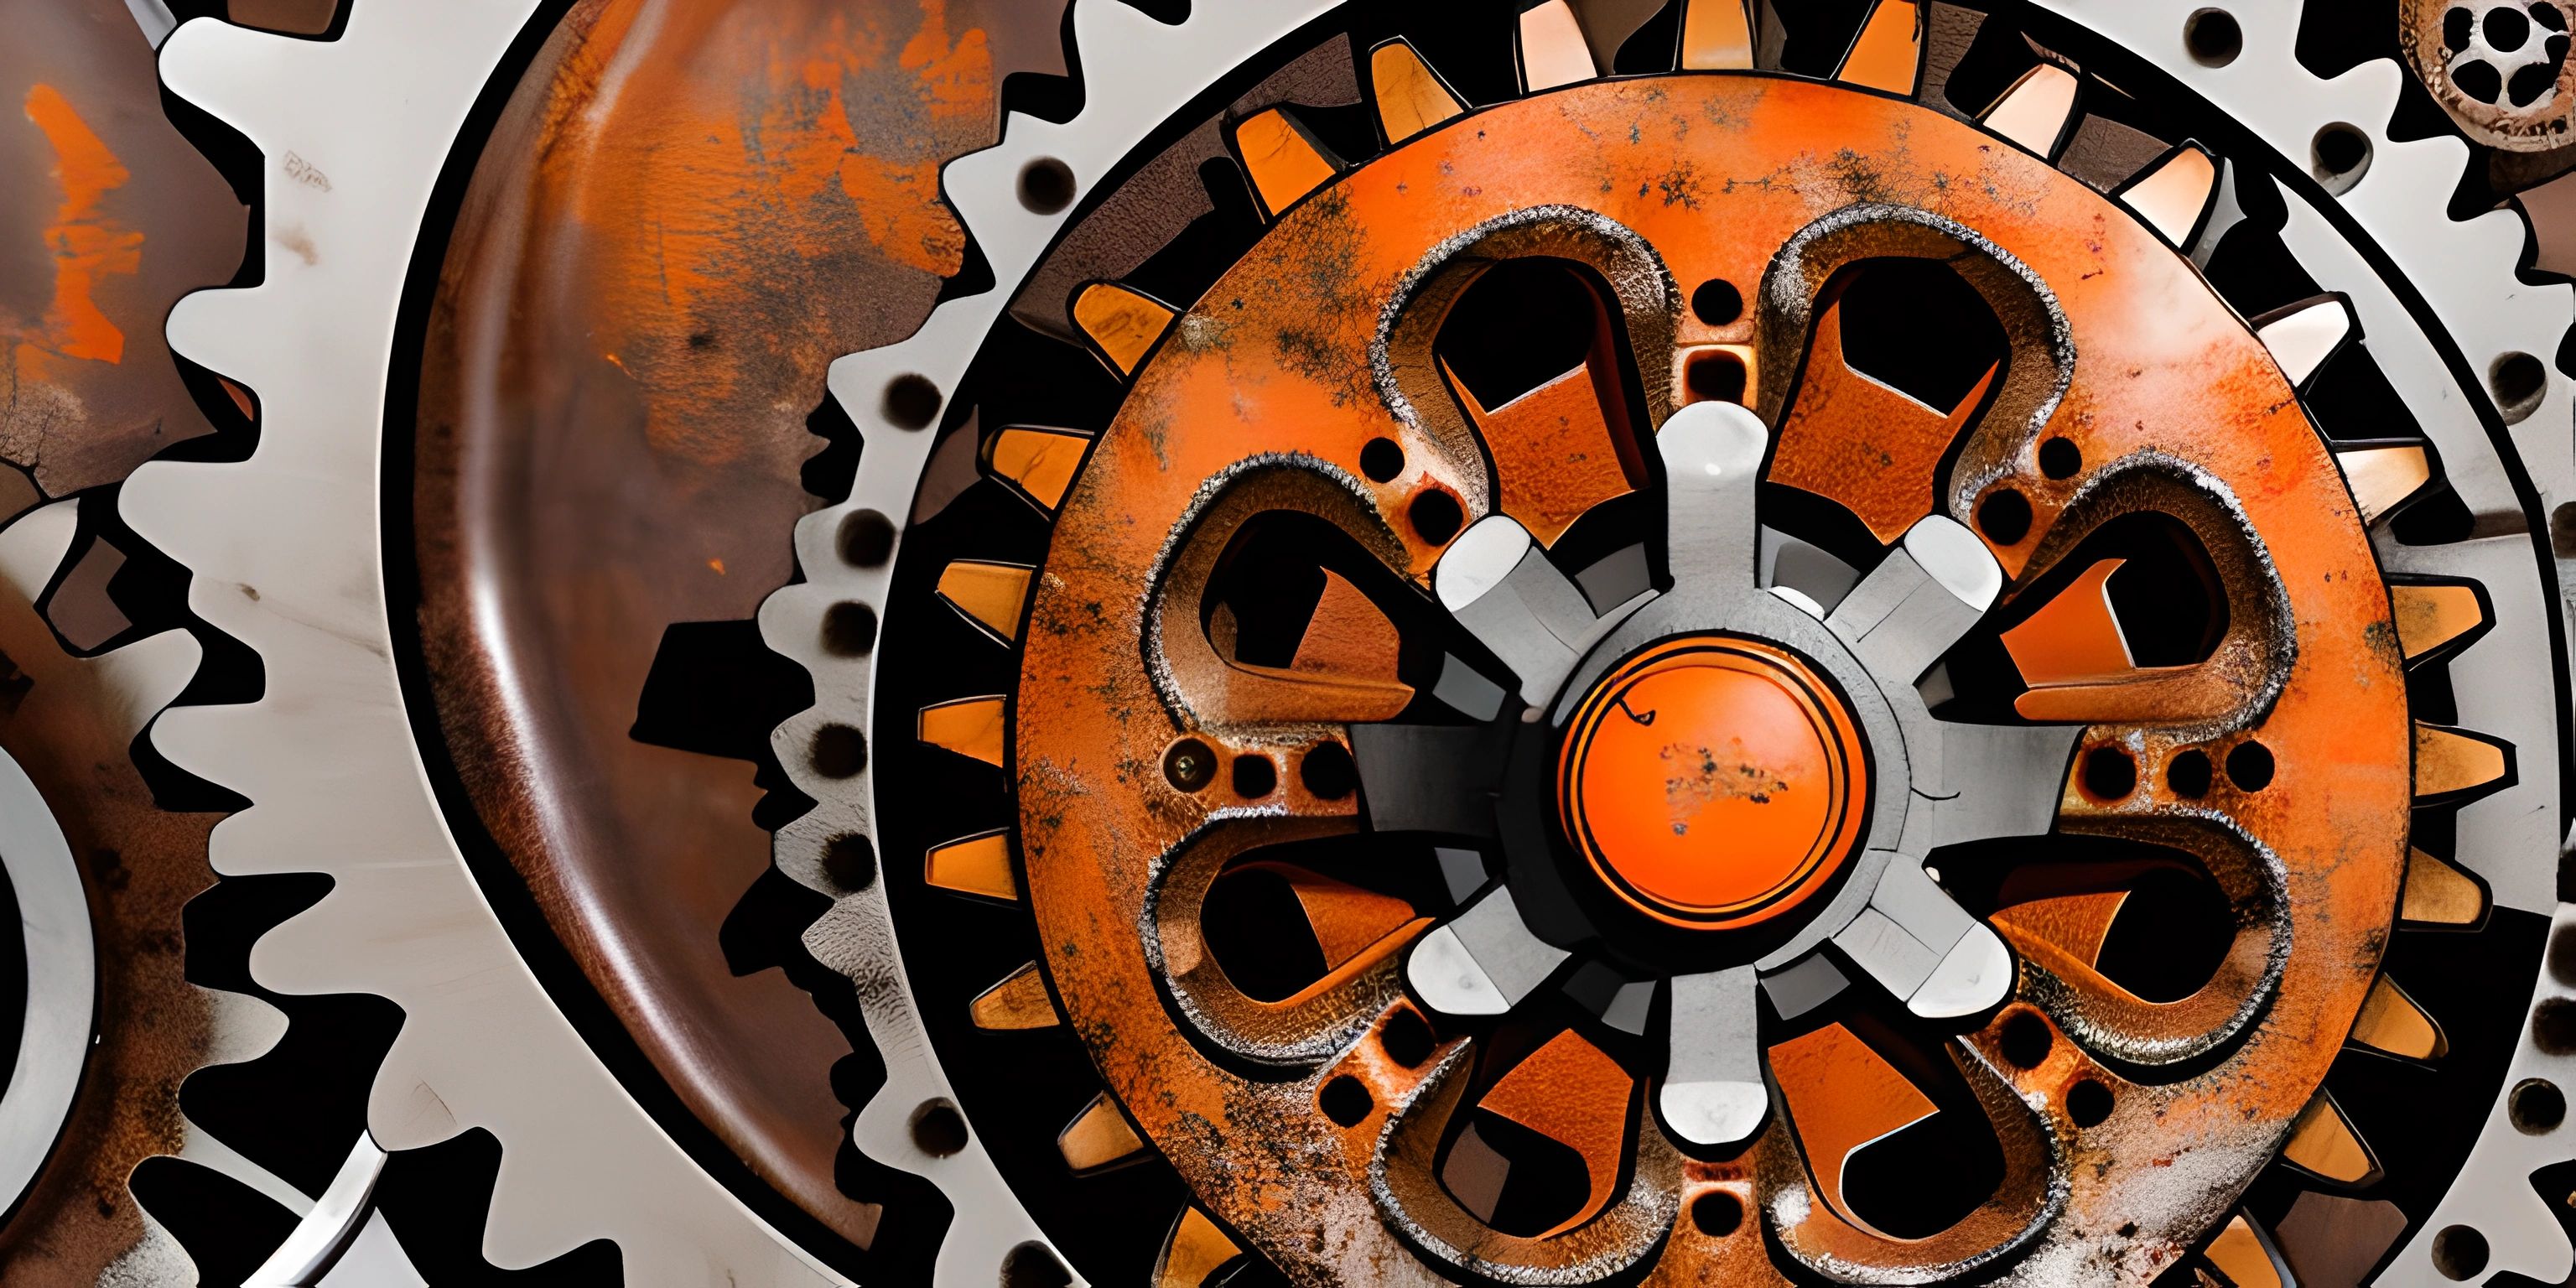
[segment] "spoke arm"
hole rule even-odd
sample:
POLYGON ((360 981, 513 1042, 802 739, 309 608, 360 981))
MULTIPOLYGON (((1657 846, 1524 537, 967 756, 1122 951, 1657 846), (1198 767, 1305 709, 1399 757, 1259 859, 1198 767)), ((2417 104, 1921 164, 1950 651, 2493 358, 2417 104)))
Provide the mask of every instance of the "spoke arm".
POLYGON ((1418 997, 1438 1013, 1455 1016, 1504 1015, 1548 978, 1569 954, 1539 938, 1525 924, 1508 888, 1496 888, 1444 925, 1424 935, 1409 952, 1405 969, 1407 982, 1418 997))
POLYGON ((1826 623, 1885 684, 1910 687, 1978 622, 2001 589, 2001 569, 1981 541, 1963 526, 1945 517, 1931 516, 1916 523, 1899 544, 1838 605, 1826 623))
POLYGON ((1360 781, 1366 817, 1374 830, 1432 832, 1471 836, 1495 835, 1495 792, 1504 753, 1502 736, 1490 726, 1474 725, 1357 724, 1349 730, 1354 763, 1360 781))
POLYGON ((1918 859, 1892 854, 1868 906, 1835 937, 1835 943, 1857 964, 1916 1014, 1928 1018, 1947 1018, 1976 1013, 2001 1001, 2013 984, 2013 959, 1998 935, 1959 906, 1924 873, 1918 859))
POLYGON ((1480 521, 1454 542, 1434 570, 1435 589, 1443 606, 1459 624, 1512 670, 1525 701, 1538 703, 1554 692, 1600 624, 1578 585, 1554 567, 1518 522, 1498 513, 1480 521))
POLYGON ((1754 413, 1734 403, 1712 401, 1688 404, 1667 419, 1656 437, 1666 476, 1668 562, 1675 583, 1695 586, 1752 587, 1757 572, 1759 528, 1756 515, 1756 494, 1770 433, 1754 413))
POLYGON ((1929 853, 1938 847, 1986 838, 2043 835, 2054 825, 2074 749, 2084 730, 2074 725, 1989 725, 1935 722, 1940 741, 1938 756, 1917 756, 1915 790, 1930 800, 1919 804, 1908 824, 1905 848, 1914 853, 1929 853))
POLYGON ((1721 1147, 1748 1139, 1763 1124, 1769 1099, 1762 1073, 1762 1048, 1757 1031, 1756 976, 1750 964, 1721 971, 1674 978, 1672 985, 1671 1055, 1658 1103, 1665 1125, 1690 1144, 1721 1147))

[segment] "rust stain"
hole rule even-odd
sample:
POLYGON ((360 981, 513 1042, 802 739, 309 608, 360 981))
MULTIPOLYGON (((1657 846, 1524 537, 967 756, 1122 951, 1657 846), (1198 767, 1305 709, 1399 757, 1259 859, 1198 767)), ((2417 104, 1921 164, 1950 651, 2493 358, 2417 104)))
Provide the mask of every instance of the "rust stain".
POLYGON ((57 88, 41 82, 32 88, 24 103, 25 113, 45 135, 57 158, 54 173, 64 198, 44 236, 55 267, 54 291, 41 336, 20 339, 22 368, 38 360, 28 350, 85 360, 121 362, 125 335, 97 305, 93 294, 106 276, 135 274, 140 268, 143 233, 126 228, 99 209, 105 194, 124 185, 132 177, 125 166, 57 88))

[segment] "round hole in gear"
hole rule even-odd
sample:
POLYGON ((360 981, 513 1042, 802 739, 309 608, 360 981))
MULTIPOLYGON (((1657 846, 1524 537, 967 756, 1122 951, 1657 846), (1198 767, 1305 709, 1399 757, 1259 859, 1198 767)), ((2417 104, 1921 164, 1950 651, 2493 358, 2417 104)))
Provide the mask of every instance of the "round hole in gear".
POLYGON ((809 748, 809 761, 815 773, 830 779, 839 780, 854 777, 866 768, 868 758, 866 737, 855 727, 836 723, 824 725, 814 732, 809 748))
POLYGON ((2249 739, 2230 750, 2225 761, 2226 775, 2236 787, 2246 792, 2261 791, 2272 782, 2277 766, 2272 752, 2260 742, 2249 739))
POLYGON ((2490 1256, 2489 1242, 2477 1229, 2465 1225, 2451 1225, 2436 1233, 2431 1250, 2431 1257, 2437 1271, 2454 1281, 2464 1281, 2479 1275, 2486 1269, 2490 1256))
POLYGON ((1690 1213, 1693 1226, 1701 1234, 1715 1239, 1733 1235, 1743 1225, 1744 1209, 1742 1201, 1730 1191, 1713 1189, 1701 1194, 1692 1201, 1690 1213))
POLYGON ((2532 1044, 2545 1054, 2556 1056, 2576 1055, 2576 1002, 2563 998, 2548 998, 2540 1002, 2533 1010, 2530 1022, 2532 1044))
POLYGON ((1392 481, 1402 470, 1405 463, 1405 455, 1400 445, 1390 438, 1376 437, 1363 446, 1360 458, 1361 471, 1371 480, 1381 483, 1392 481))
POLYGON ((853 512, 845 517, 838 530, 837 543, 842 559, 853 566, 867 568, 881 567, 891 555, 895 542, 895 527, 883 513, 870 509, 853 512))
POLYGON ((969 1141, 969 1133, 965 1121, 955 1106, 943 1100, 932 1100, 917 1108, 910 1122, 910 1132, 915 1145, 924 1153, 939 1158, 951 1157, 965 1149, 969 1141))
POLYGON ((1429 1058, 1436 1045, 1435 1037, 1425 1020, 1409 1007, 1398 1010, 1387 1019, 1379 1035, 1380 1045, 1389 1059, 1406 1068, 1418 1068, 1429 1058))
POLYGON ((2052 480, 2063 480, 2073 477, 2082 467, 2082 452, 2073 441, 2062 436, 2052 436, 2041 444, 2038 454, 2038 461, 2043 473, 2052 480))
POLYGON ((927 429, 937 418, 944 398, 937 385, 920 374, 904 374, 888 382, 882 401, 882 413, 886 421, 900 428, 914 430, 927 429))
POLYGON ((864 657, 873 650, 878 628, 876 611, 864 602, 844 601, 833 605, 825 614, 822 641, 827 651, 839 657, 864 657))
POLYGON ((1457 499, 1446 491, 1434 488, 1419 493, 1408 506, 1408 518, 1417 535, 1426 543, 1435 546, 1444 545, 1456 536, 1464 522, 1464 512, 1457 499))
POLYGON ((2214 782, 2214 768, 2208 756, 2202 751, 2192 749, 2178 753, 2167 763, 2166 774, 2167 784, 2175 794, 2188 799, 2200 799, 2208 793, 2214 782))
POLYGON ((1730 282, 1721 278, 1711 278, 1694 290, 1691 299, 1692 312, 1701 322, 1713 326, 1723 326, 1734 322, 1742 315, 1743 301, 1740 291, 1730 282))
POLYGON ((877 863, 873 844, 866 836, 854 833, 843 833, 834 836, 826 844, 822 858, 823 875, 839 892, 850 893, 864 891, 875 883, 877 875, 877 863))
POLYGON ((1998 545, 2010 547, 2017 544, 2028 535, 2033 521, 2033 511, 2026 497, 2016 489, 2004 488, 1989 494, 1977 508, 1976 518, 1979 529, 1998 545))
POLYGON ((2528 353, 2514 352, 2500 356, 2492 365, 2489 374, 2490 389, 2501 417, 2509 424, 2519 423, 2539 407, 2547 391, 2547 368, 2540 358, 2528 353))
POLYGON ((1248 800, 1266 798, 1277 789, 1279 777, 1277 767, 1267 756, 1256 754, 1238 756, 1232 763, 1232 786, 1238 796, 1248 800))
POLYGON ((1319 1094, 1319 1106, 1329 1119, 1346 1128, 1356 1126, 1365 1119, 1374 1107, 1374 1100, 1366 1086, 1351 1075, 1340 1075, 1327 1082, 1319 1094))
POLYGON ((2311 141, 2311 173, 2331 194, 2340 195, 2359 181, 2367 171, 2372 158, 2372 145, 2367 135, 2350 123, 2336 122, 2320 128, 2311 141))
POLYGON ((1299 777, 1308 792, 1322 800, 1339 800, 1348 796, 1358 786, 1355 764, 1348 748, 1338 741, 1325 741, 1310 747, 1299 760, 1299 777))
POLYGON ((2564 1122, 2567 1107, 2564 1094, 2555 1083, 2545 1079, 2531 1078, 2517 1083, 2508 1096, 2508 1116, 2516 1129, 2526 1135, 2542 1135, 2553 1131, 2564 1122))
POLYGON ((2087 795, 2102 803, 2113 803, 2127 798, 2135 791, 2137 784, 2137 768, 2135 760, 2125 750, 2114 747, 2097 747, 2086 753, 2080 782, 2087 795))
POLYGON ((2115 1105, 2113 1093, 2098 1080, 2086 1079, 2075 1084, 2066 1094, 2066 1107, 2070 1117, 2078 1127, 2091 1128, 2109 1119, 2115 1105))
POLYGON ((1052 1250, 1037 1242, 1027 1242, 1014 1247, 1005 1257, 1001 1266, 999 1282, 1000 1288, 1067 1288, 1075 1281, 1072 1273, 1052 1250))
POLYGON ((2238 20, 2226 10, 2211 8, 2197 11, 2186 20, 2184 31, 2185 46, 2193 60, 2207 67, 2223 67, 2233 62, 2243 50, 2243 34, 2238 20))
POLYGON ((2053 1034, 2047 1021, 2034 1012, 2025 1010, 2014 1014, 2005 1024, 2000 1035, 2000 1052, 2008 1063, 2025 1070, 2036 1068, 2046 1060, 2054 1045, 2053 1034))
POLYGON ((1076 195, 1076 182, 1070 167, 1054 157, 1041 157, 1026 163, 1018 177, 1018 193, 1021 204, 1032 213, 1051 216, 1069 206, 1076 195))

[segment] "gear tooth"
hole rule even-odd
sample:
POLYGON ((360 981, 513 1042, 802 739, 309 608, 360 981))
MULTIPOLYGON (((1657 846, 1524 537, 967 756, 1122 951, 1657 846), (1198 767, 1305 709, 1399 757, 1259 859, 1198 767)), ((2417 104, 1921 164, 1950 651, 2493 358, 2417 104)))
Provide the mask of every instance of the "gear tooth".
POLYGON ((298 60, 299 47, 316 43, 236 25, 210 17, 198 17, 181 24, 161 46, 157 65, 162 84, 173 94, 244 134, 256 144, 264 144, 260 95, 279 82, 276 77, 293 75, 282 64, 298 60))
POLYGON ((31 601, 38 599, 60 571, 78 533, 77 501, 65 499, 32 510, 0 530, 0 575, 31 601))
POLYGON ((1462 100, 1441 75, 1401 36, 1376 45, 1369 55, 1370 80, 1382 136, 1389 145, 1398 144, 1458 116, 1466 110, 1462 100))
POLYGON ((1516 51, 1524 94, 1594 79, 1601 74, 1581 23, 1566 0, 1546 0, 1521 12, 1516 27, 1516 51))
POLYGON ((1241 1247, 1196 1206, 1185 1206, 1177 1217, 1158 1254, 1151 1282, 1154 1288, 1200 1288, 1226 1262, 1241 1254, 1241 1247))
POLYGON ((1079 1177, 1111 1170, 1143 1158, 1147 1147, 1105 1091, 1097 1095, 1057 1134, 1057 1149, 1069 1169, 1079 1177))
POLYGON ((99 670, 101 686, 120 697, 120 731, 130 738, 148 724, 183 691, 198 669, 204 650, 187 630, 171 629, 132 642, 92 660, 91 665, 99 670))
POLYGON ((1005 765, 1006 700, 1001 694, 949 700, 923 707, 918 715, 917 736, 921 742, 999 767, 1005 765))
POLYGON ((2383 973, 2366 998, 2351 1033, 2351 1041, 2366 1048, 2409 1059, 2424 1061, 2436 1060, 2447 1053, 2447 1040, 2438 1022, 2383 973))
POLYGON ((165 322, 165 340, 172 351, 192 362, 257 389, 273 382, 272 366, 278 361, 278 321, 267 316, 258 289, 221 287, 195 291, 177 300, 165 322))
POLYGON ((2081 84, 2075 76, 2055 64, 2042 63, 2025 74, 1979 115, 1978 121, 1993 132, 2043 158, 2054 158, 2075 116, 2074 110, 2081 84))
POLYGON ((2369 526, 2392 513, 2425 488, 2431 480, 2431 461, 2426 449, 2419 444, 2347 450, 2334 455, 2352 493, 2362 522, 2369 526))
POLYGON ((1005 902, 1017 902, 1021 896, 1018 880, 1011 867, 1008 831, 998 829, 934 846, 927 854, 924 867, 924 881, 933 887, 1005 902))
POLYGON ((1035 570, 1032 566, 962 559, 951 562, 941 573, 936 592, 941 600, 1003 644, 1016 642, 1035 570))
MULTIPOLYGON (((2243 1213, 2239 1211, 2211 1242, 2203 1256, 2235 1288, 2288 1288, 2290 1281, 2284 1274, 2278 1257, 2268 1236, 2243 1213)), ((2209 1278, 2204 1271, 2200 1276, 2206 1282, 2209 1278)))
POLYGON ((2418 721, 2414 726, 2415 790, 2419 805, 2431 799, 2456 797, 2490 788, 2502 783, 2513 772, 2510 748, 2486 736, 2418 721))
POLYGON ((2373 1153, 2355 1132, 2328 1092, 2321 1089, 2296 1121, 2281 1154, 2287 1162, 2338 1186, 2357 1187, 2371 1181, 2380 1171, 2373 1153))
MULTIPOLYGON (((242 707, 209 705, 165 708, 152 723, 149 735, 155 750, 174 765, 218 786, 238 791, 246 768, 241 758, 230 753, 238 749, 246 725, 242 707)), ((230 816, 217 826, 217 833, 228 838, 254 817, 256 806, 230 816)), ((218 857, 217 870, 230 872, 228 866, 218 857)))
POLYGON ((1915 0, 1878 0, 1835 73, 1836 80, 1911 98, 1916 91, 1921 65, 1920 16, 1915 0))
POLYGON ((1332 180, 1341 171, 1341 163, 1285 109, 1273 107, 1259 112, 1236 123, 1233 130, 1234 145, 1267 213, 1276 216, 1310 193, 1332 180))
POLYGON ((1751 70, 1755 64, 1754 22, 1749 0, 1688 0, 1681 40, 1680 67, 1695 70, 1751 70))
POLYGON ((1122 377, 1130 375, 1168 329, 1176 314, 1171 307, 1143 293, 1121 285, 1106 282, 1089 284, 1077 296, 1071 308, 1073 319, 1113 369, 1122 377))
POLYGON ((1049 996, 1036 964, 1033 960, 1024 964, 977 996, 969 1005, 970 1018, 978 1028, 988 1031, 1015 1031, 1058 1027, 1063 1021, 1049 996))

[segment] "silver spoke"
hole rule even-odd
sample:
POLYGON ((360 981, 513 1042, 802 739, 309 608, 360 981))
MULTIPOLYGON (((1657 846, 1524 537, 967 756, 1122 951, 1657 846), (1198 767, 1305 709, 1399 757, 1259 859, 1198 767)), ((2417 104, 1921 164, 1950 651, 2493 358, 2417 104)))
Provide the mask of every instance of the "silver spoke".
POLYGON ((1519 523, 1505 515, 1489 515, 1462 534, 1443 555, 1434 571, 1435 589, 1445 610, 1513 672, 1524 700, 1537 705, 1553 694, 1601 624, 1578 585, 1550 562, 1519 523))
POLYGON ((1898 545, 1837 606, 1826 623, 1884 683, 1910 689, 1982 617, 2001 589, 2002 571, 1981 541, 1954 520, 1936 515, 1917 522, 1898 545))
POLYGON ((1404 974, 1414 993, 1435 1011, 1451 1016, 1487 1016, 1504 1014, 1543 983, 1568 956, 1567 952, 1538 938, 1525 924, 1508 888, 1497 888, 1442 926, 1423 936, 1408 953, 1404 974))
POLYGON ((1695 588, 1753 587, 1757 571, 1759 526, 1756 520, 1756 492, 1769 441, 1769 432, 1755 413, 1733 402, 1709 401, 1686 405, 1665 421, 1656 438, 1666 475, 1668 563, 1674 583, 1695 588))
POLYGON ((1835 943, 1865 971, 1916 1014, 1929 1018, 1947 1018, 1974 1013, 2001 1001, 2012 986, 2012 958, 1998 936, 1961 907, 1923 872, 1918 859, 1892 854, 1868 905, 1835 938, 1835 943))
POLYGON ((2083 732, 2080 726, 1986 725, 1934 722, 1940 745, 1936 754, 1915 756, 1915 791, 1926 799, 1909 816, 1903 849, 1925 855, 1938 847, 1987 838, 2041 835, 2054 825, 2073 751, 2083 732))
POLYGON ((1748 1139, 1762 1125, 1769 1104, 1762 1074, 1762 1049, 1757 1032, 1756 975, 1749 964, 1722 971, 1678 977, 1672 981, 1671 1059, 1657 1102, 1665 1125, 1687 1142, 1702 1146, 1725 1146, 1748 1139))

